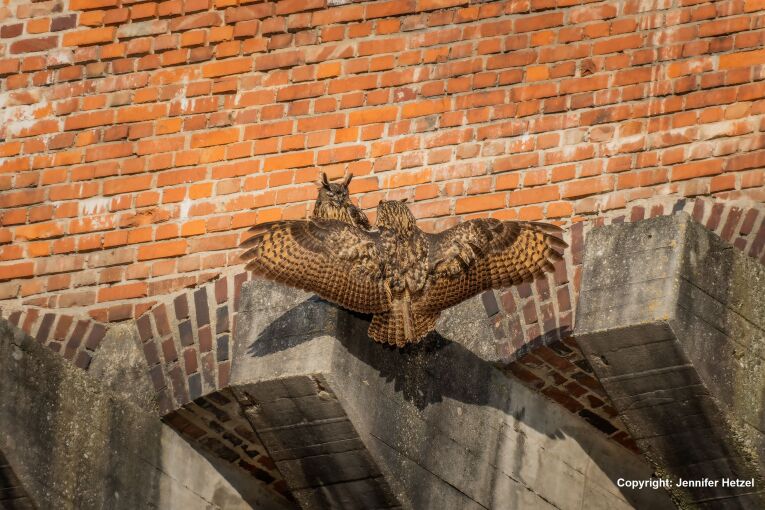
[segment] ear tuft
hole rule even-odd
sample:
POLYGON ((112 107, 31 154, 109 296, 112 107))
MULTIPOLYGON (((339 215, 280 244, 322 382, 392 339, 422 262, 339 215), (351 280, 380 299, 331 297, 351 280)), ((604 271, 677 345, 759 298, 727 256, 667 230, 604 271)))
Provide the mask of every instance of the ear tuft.
POLYGON ((350 183, 353 176, 350 172, 346 172, 343 179, 342 184, 344 187, 348 187, 349 183, 350 183))
POLYGON ((330 183, 326 173, 322 172, 320 174, 319 185, 328 188, 330 183))

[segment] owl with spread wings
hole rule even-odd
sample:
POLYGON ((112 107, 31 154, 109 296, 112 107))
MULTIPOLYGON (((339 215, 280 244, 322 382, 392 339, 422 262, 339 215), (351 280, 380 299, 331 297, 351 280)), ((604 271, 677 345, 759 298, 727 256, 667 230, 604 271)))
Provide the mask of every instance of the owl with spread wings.
POLYGON ((366 231, 350 223, 334 219, 286 220, 260 224, 249 230, 254 234, 242 243, 247 269, 266 278, 312 292, 347 309, 374 315, 368 332, 375 341, 400 346, 419 341, 435 328, 440 312, 486 290, 520 284, 552 270, 554 261, 560 259, 566 243, 559 238, 560 228, 544 223, 482 219, 466 221, 437 234, 426 233, 417 226, 414 216, 403 201, 383 201, 378 204, 376 230, 366 231))

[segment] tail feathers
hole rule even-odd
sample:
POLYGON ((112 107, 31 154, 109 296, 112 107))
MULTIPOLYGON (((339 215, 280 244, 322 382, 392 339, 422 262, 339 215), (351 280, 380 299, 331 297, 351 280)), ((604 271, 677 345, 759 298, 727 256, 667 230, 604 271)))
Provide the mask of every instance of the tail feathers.
POLYGON ((438 314, 430 315, 420 315, 411 313, 408 303, 400 306, 394 306, 390 312, 378 314, 374 316, 369 328, 369 334, 375 341, 401 347, 409 343, 416 343, 422 340, 428 333, 434 329, 438 314))

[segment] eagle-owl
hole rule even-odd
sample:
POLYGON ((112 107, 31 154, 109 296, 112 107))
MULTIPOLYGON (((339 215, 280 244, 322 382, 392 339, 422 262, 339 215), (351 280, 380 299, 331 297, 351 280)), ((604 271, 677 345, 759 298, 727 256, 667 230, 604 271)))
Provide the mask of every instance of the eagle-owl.
POLYGON ((527 281, 552 269, 554 261, 560 258, 567 243, 555 236, 561 229, 553 225, 531 222, 502 221, 495 219, 476 219, 464 222, 437 234, 429 234, 419 228, 413 215, 402 201, 383 201, 378 205, 376 231, 366 231, 349 223, 332 219, 288 220, 263 224, 252 228, 253 236, 241 244, 247 250, 241 257, 248 261, 246 268, 267 278, 313 292, 348 309, 374 315, 368 333, 376 341, 400 346, 419 341, 433 329, 440 312, 488 289, 514 285, 527 281))
POLYGON ((317 219, 332 219, 342 221, 356 226, 363 229, 368 230, 372 228, 366 215, 350 201, 348 187, 352 178, 351 174, 348 172, 340 183, 331 183, 326 174, 322 171, 318 186, 318 196, 314 206, 312 218, 317 219))

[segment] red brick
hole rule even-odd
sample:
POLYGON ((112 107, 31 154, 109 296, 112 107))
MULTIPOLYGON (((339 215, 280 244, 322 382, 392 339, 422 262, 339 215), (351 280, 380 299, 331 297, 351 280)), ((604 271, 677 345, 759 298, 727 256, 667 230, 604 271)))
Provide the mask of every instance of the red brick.
POLYGON ((111 42, 115 39, 117 27, 101 27, 93 29, 75 32, 69 32, 63 35, 62 45, 66 46, 83 46, 101 43, 111 42))
POLYGON ((289 51, 287 52, 283 52, 259 56, 255 60, 255 70, 260 71, 264 71, 274 69, 288 68, 303 63, 303 57, 299 51, 289 51))
POLYGON ((148 3, 140 4, 134 6, 130 8, 130 19, 142 19, 155 17, 157 13, 158 4, 153 2, 148 3))
POLYGON ((62 236, 64 232, 61 224, 56 222, 52 222, 48 223, 37 223, 30 225, 18 226, 14 231, 14 237, 16 241, 24 241, 62 236))
POLYGON ((137 175, 139 176, 124 177, 106 180, 103 185, 103 195, 115 195, 148 189, 152 186, 153 175, 137 175))
POLYGON ((633 34, 615 38, 611 38, 607 40, 598 42, 593 47, 593 53, 597 55, 602 54, 621 52, 627 49, 632 49, 641 47, 643 44, 643 37, 639 34, 633 34))
POLYGON ((314 152, 297 152, 269 158, 267 158, 264 163, 264 171, 269 171, 281 169, 296 168, 311 166, 314 162, 314 152))
POLYGON ((9 49, 11 54, 27 53, 45 51, 55 48, 58 42, 58 36, 51 36, 49 37, 44 37, 40 38, 19 40, 11 43, 9 49))
POLYGON ((112 7, 116 6, 119 2, 116 0, 70 0, 69 5, 70 10, 83 10, 98 9, 112 7))
POLYGON ((27 22, 27 33, 31 34, 44 33, 50 31, 50 24, 51 22, 50 18, 37 18, 31 20, 27 22))
POLYGON ((172 18, 169 24, 169 28, 171 32, 175 32, 221 25, 222 21, 221 13, 214 12, 205 12, 193 14, 187 16, 172 18))
POLYGON ((22 263, 18 263, 6 265, 0 265, 0 281, 5 281, 20 278, 26 278, 34 275, 34 262, 24 262, 22 263))
POLYGON ((750 17, 741 17, 739 18, 730 18, 717 20, 700 24, 698 30, 699 36, 704 37, 719 36, 724 34, 728 34, 740 31, 748 30, 750 25, 751 19, 750 17))
POLYGON ((415 0, 392 0, 390 1, 381 1, 370 4, 367 4, 365 14, 367 19, 387 17, 397 15, 414 12, 415 8, 415 0))
POLYGON ((579 198, 594 194, 602 193, 613 189, 613 176, 609 175, 586 179, 580 179, 576 181, 565 184, 561 195, 562 198, 579 198))
POLYGON ((516 32, 520 33, 525 32, 540 30, 557 26, 561 26, 563 24, 564 14, 563 12, 550 12, 538 15, 522 17, 515 20, 514 28, 516 32))
POLYGON ((416 103, 408 103, 403 105, 401 109, 402 118, 409 118, 434 114, 435 113, 440 113, 450 109, 451 99, 447 97, 441 99, 429 101, 425 101, 416 103))
POLYGON ((348 118, 349 126, 361 125, 382 122, 390 122, 396 120, 398 112, 398 106, 385 106, 387 107, 358 110, 350 112, 348 118))
POLYGON ((90 113, 75 114, 68 116, 64 122, 64 130, 77 130, 111 124, 114 120, 114 110, 103 110, 105 111, 89 112, 90 113))
POLYGON ((506 199, 506 194, 503 193, 484 195, 473 197, 457 199, 455 210, 456 214, 461 214, 496 209, 501 209, 505 207, 506 199))
POLYGON ((175 257, 180 256, 185 254, 187 249, 187 240, 175 240, 177 241, 172 241, 140 246, 138 250, 138 261, 175 257))
POLYGON ((144 282, 137 282, 122 285, 118 285, 99 288, 97 296, 97 301, 102 302, 145 297, 148 295, 148 285, 144 282))
POLYGON ((116 115, 116 123, 122 123, 137 122, 157 119, 166 115, 168 111, 167 105, 163 104, 156 104, 152 105, 141 105, 118 109, 116 115))
POLYGON ((722 172, 723 160, 719 159, 714 159, 712 160, 705 160, 673 166, 671 172, 671 180, 673 181, 689 179, 697 177, 712 175, 718 174, 722 172))
POLYGON ((235 74, 241 74, 251 71, 253 63, 251 58, 241 58, 239 59, 229 59, 213 62, 206 64, 202 67, 202 73, 204 77, 209 78, 235 74))
POLYGON ((765 49, 745 52, 721 55, 719 58, 719 69, 729 69, 739 67, 744 67, 765 64, 765 49))
POLYGON ((20 63, 20 60, 16 59, 2 59, 0 62, 0 77, 6 76, 18 72, 20 63))
POLYGON ((509 202, 509 207, 515 207, 520 205, 524 205, 543 202, 549 202, 557 200, 560 198, 560 192, 558 186, 544 186, 518 190, 510 193, 509 202))
POLYGON ((191 139, 191 146, 195 148, 200 147, 208 147, 216 145, 221 145, 233 143, 239 141, 239 135, 240 133, 238 128, 229 128, 227 129, 210 132, 194 134, 191 139))

